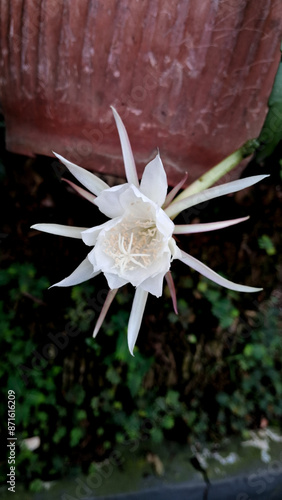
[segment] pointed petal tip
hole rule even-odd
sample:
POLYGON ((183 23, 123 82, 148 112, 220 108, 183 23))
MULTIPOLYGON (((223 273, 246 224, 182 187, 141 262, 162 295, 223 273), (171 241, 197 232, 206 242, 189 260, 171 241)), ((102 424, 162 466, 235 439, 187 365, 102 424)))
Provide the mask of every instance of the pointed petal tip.
POLYGON ((130 345, 128 341, 128 348, 131 356, 135 357, 134 353, 133 352, 135 348, 135 343, 134 345, 130 345))
POLYGON ((225 288, 239 292, 248 293, 254 293, 259 292, 263 290, 262 288, 257 288, 239 284, 231 281, 223 277, 201 262, 194 257, 181 250, 181 255, 177 258, 185 264, 189 266, 207 278, 221 286, 225 287, 225 288))
POLYGON ((118 112, 114 106, 110 105, 110 107, 113 113, 114 117, 116 120, 120 120, 122 121, 120 116, 118 112))
POLYGON ((249 287, 247 288, 249 288, 248 292, 250 293, 263 291, 263 288, 249 287))
POLYGON ((69 226, 52 223, 39 223, 32 226, 30 227, 32 228, 39 231, 50 234, 62 236, 75 238, 76 239, 80 239, 82 238, 81 233, 87 229, 87 228, 73 226, 69 226))
POLYGON ((125 172, 128 183, 139 187, 139 184, 136 167, 134 158, 128 135, 124 124, 119 114, 113 106, 111 106, 119 136, 122 152, 124 163, 125 172))
POLYGON ((92 337, 95 338, 96 338, 97 335, 99 331, 99 330, 100 329, 95 326, 92 337))
POLYGON ((253 185, 265 179, 266 178, 270 177, 271 174, 259 174, 257 175, 249 176, 238 179, 240 181, 246 181, 248 179, 253 179, 253 181, 251 185, 253 185))
POLYGON ((95 277, 101 271, 95 272, 93 271, 93 267, 89 260, 87 256, 71 274, 53 285, 51 286, 67 287, 76 285, 89 280, 90 279, 95 277))
POLYGON ((251 176, 240 179, 209 188, 203 190, 193 194, 187 196, 185 189, 179 196, 179 200, 177 197, 165 210, 166 214, 171 218, 173 218, 181 212, 197 204, 213 199, 217 198, 221 196, 234 193, 251 186, 259 182, 265 178, 269 176, 269 174, 264 175, 259 175, 251 176))
POLYGON ((176 308, 173 304, 174 313, 178 316, 179 315, 178 310, 176 305, 176 308))
POLYGON ((109 185, 103 181, 100 177, 98 177, 90 171, 68 160, 62 156, 54 152, 53 153, 65 166, 78 181, 92 193, 97 197, 104 189, 108 189, 109 185))
POLYGON ((176 291, 173 279, 170 271, 168 271, 165 276, 169 290, 171 295, 173 306, 174 311, 177 316, 178 314, 176 293, 176 291))
POLYGON ((140 190, 143 194, 156 203, 160 208, 164 203, 166 198, 168 186, 167 180, 167 176, 159 154, 157 154, 145 167, 141 180, 140 185, 140 190))
POLYGON ((93 334, 93 338, 95 338, 99 331, 102 325, 109 308, 118 290, 119 289, 110 289, 108 292, 107 296, 99 316, 94 329, 93 334))

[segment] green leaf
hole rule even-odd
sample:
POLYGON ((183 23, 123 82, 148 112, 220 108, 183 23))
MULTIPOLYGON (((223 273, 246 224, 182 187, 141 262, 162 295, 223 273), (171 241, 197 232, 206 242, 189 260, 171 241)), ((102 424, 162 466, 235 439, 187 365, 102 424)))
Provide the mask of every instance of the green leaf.
POLYGON ((38 479, 35 479, 30 483, 29 488, 30 491, 36 493, 41 491, 45 488, 43 488, 43 483, 41 479, 37 478, 38 479))
POLYGON ((106 378, 114 385, 115 385, 119 384, 120 380, 120 376, 117 371, 113 366, 110 366, 107 370, 106 374, 106 378))
POLYGON ((174 420, 173 416, 169 415, 164 415, 164 416, 161 421, 161 426, 165 429, 171 429, 173 428, 175 424, 175 420, 174 420))
POLYGON ((84 431, 83 429, 79 427, 76 427, 72 429, 70 435, 70 446, 73 447, 77 446, 84 435, 84 431))
POLYGON ((282 138, 282 63, 280 63, 276 76, 271 94, 268 102, 269 110, 264 124, 260 135, 258 139, 261 144, 260 150, 257 154, 257 161, 260 162, 266 158, 272 153, 279 142, 282 138))
POLYGON ((162 430, 157 427, 154 427, 151 431, 151 438, 154 443, 158 443, 157 444, 162 442, 164 437, 163 434, 162 430))
POLYGON ((277 254, 276 253, 276 249, 272 241, 268 235, 264 234, 258 239, 259 248, 264 249, 269 256, 277 254))
POLYGON ((64 427, 59 427, 56 431, 52 438, 54 443, 58 444, 63 438, 66 434, 66 428, 64 427))

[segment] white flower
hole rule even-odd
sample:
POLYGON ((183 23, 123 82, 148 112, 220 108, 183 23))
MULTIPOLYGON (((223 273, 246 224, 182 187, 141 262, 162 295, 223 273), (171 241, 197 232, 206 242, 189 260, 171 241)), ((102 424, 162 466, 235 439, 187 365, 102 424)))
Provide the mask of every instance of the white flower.
POLYGON ((232 290, 247 292, 256 292, 262 289, 234 283, 224 278, 190 255, 186 253, 177 246, 173 234, 187 234, 224 228, 248 219, 248 217, 214 223, 175 225, 171 219, 184 210, 197 204, 229 193, 233 193, 258 182, 268 176, 260 175, 231 182, 205 190, 200 193, 183 198, 183 194, 175 199, 176 195, 184 183, 186 178, 181 182, 167 195, 167 180, 165 171, 159 154, 146 166, 140 184, 128 136, 122 121, 116 110, 112 108, 121 143, 127 183, 118 186, 110 187, 98 177, 55 153, 56 156, 88 191, 68 181, 79 193, 100 209, 110 220, 101 225, 89 228, 64 226, 55 224, 35 224, 33 228, 44 232, 82 239, 85 245, 93 247, 83 262, 76 268, 72 274, 53 286, 71 286, 85 281, 102 272, 106 278, 110 289, 94 330, 94 337, 98 332, 118 288, 130 282, 136 289, 128 326, 128 346, 132 355, 142 319, 148 292, 158 297, 162 294, 163 280, 165 276, 171 293, 174 309, 177 314, 176 295, 170 271, 171 261, 177 258, 216 283, 232 290))

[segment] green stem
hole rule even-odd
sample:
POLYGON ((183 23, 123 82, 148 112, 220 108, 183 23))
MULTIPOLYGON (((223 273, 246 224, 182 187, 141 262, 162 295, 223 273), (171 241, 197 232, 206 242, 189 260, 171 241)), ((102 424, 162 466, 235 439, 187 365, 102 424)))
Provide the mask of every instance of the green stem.
POLYGON ((247 141, 244 145, 200 177, 200 178, 195 181, 179 195, 174 199, 172 203, 176 202, 187 197, 202 191, 210 187, 222 177, 229 172, 234 168, 246 157, 253 153, 260 143, 255 139, 247 141))

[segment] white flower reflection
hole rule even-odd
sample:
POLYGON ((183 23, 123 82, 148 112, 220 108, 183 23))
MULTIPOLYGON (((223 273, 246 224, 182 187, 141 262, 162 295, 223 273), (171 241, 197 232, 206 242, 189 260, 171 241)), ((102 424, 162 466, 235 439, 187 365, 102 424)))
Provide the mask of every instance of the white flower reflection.
POLYGON ((52 286, 70 286, 86 281, 102 272, 106 278, 110 289, 94 330, 94 337, 98 332, 118 288, 130 282, 136 289, 128 325, 128 342, 129 350, 132 355, 149 292, 157 297, 162 296, 163 280, 165 277, 171 293, 175 313, 177 312, 175 288, 170 272, 171 261, 178 259, 218 284, 232 290, 247 292, 256 292, 262 289, 234 283, 224 278, 190 255, 186 253, 177 246, 174 238, 174 234, 187 234, 224 228, 248 219, 248 217, 211 223, 175 225, 171 219, 184 210, 201 202, 243 189, 258 182, 267 176, 259 175, 227 183, 181 199, 175 198, 186 178, 167 195, 168 186, 166 174, 159 154, 145 167, 142 178, 139 184, 132 151, 126 130, 122 121, 116 110, 112 108, 120 139, 127 182, 121 185, 110 187, 102 180, 90 172, 72 163, 54 152, 56 156, 88 191, 68 181, 81 195, 100 209, 110 220, 101 225, 89 228, 64 226, 55 224, 35 224, 32 228, 49 233, 81 239, 85 245, 93 247, 83 262, 75 269, 74 273, 52 286))

